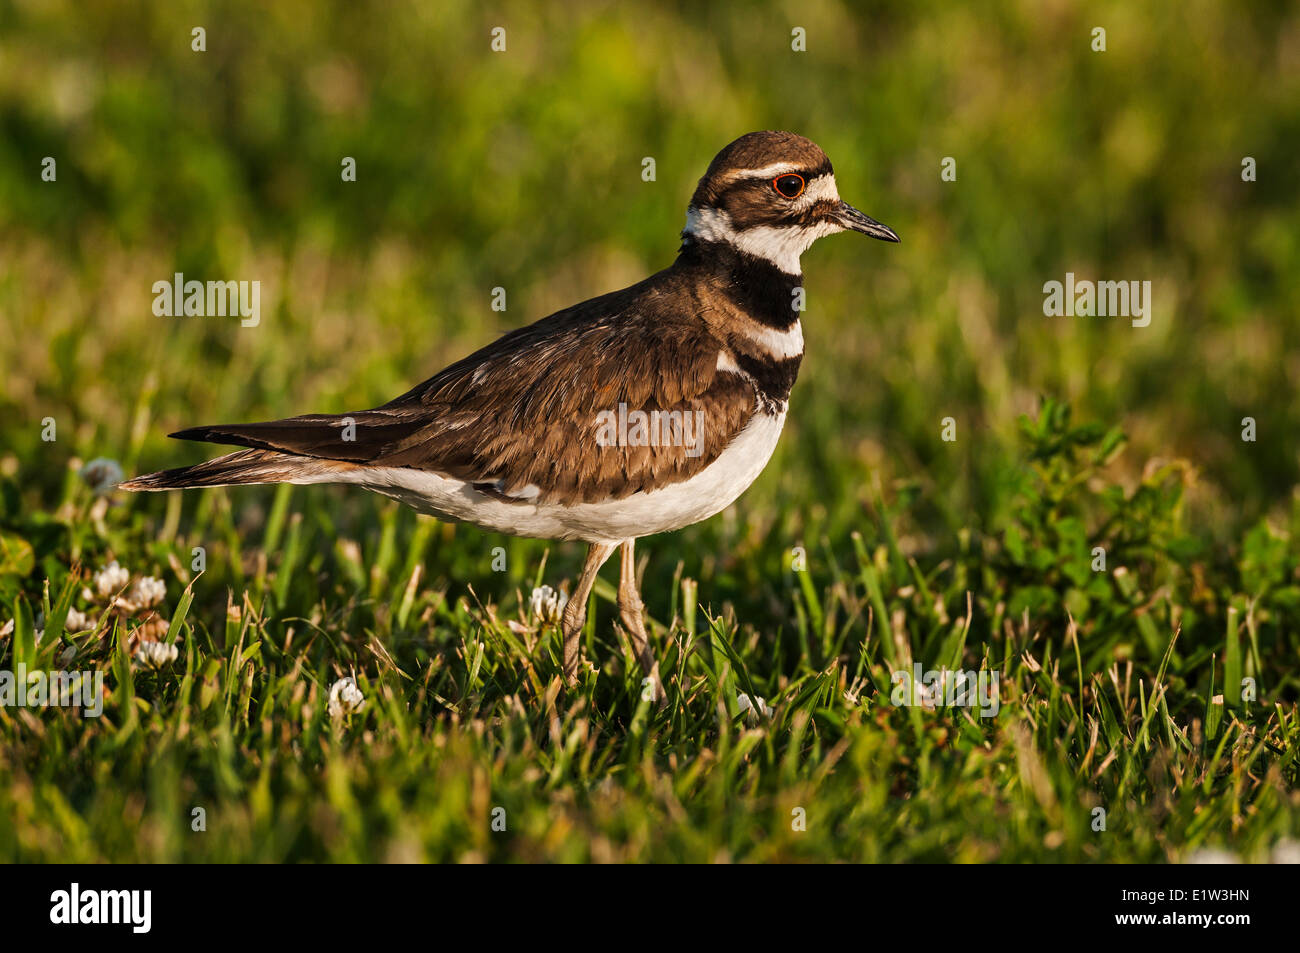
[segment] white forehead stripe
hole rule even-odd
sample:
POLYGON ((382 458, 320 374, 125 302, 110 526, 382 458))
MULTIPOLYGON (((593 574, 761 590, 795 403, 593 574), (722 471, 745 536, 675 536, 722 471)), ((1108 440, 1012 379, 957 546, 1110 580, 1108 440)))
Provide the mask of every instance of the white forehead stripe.
POLYGON ((736 170, 727 177, 729 181, 744 178, 774 178, 780 175, 793 172, 798 173, 802 167, 797 164, 789 162, 778 162, 760 168, 736 170))
POLYGON ((839 198, 833 173, 824 173, 810 178, 800 165, 788 162, 782 162, 759 168, 733 171, 720 180, 719 186, 724 186, 735 182, 749 179, 764 180, 771 180, 788 173, 798 174, 809 183, 804 195, 812 194, 818 198, 839 198))

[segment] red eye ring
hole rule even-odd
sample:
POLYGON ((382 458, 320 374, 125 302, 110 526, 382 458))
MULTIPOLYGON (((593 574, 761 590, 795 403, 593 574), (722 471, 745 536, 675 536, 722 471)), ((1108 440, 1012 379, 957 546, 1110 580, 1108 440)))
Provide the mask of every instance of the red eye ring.
POLYGON ((786 199, 794 199, 801 195, 806 187, 806 181, 802 176, 795 173, 786 173, 775 177, 772 181, 772 188, 786 199), (792 188, 792 191, 787 191, 787 188, 792 188), (797 188, 793 184, 797 182, 797 188), (786 188, 782 187, 783 182, 786 188))

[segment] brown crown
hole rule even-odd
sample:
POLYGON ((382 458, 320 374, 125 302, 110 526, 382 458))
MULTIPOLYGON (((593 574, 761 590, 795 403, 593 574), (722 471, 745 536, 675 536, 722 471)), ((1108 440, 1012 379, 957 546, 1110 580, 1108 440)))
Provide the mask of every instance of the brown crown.
POLYGON ((744 177, 747 172, 784 162, 794 164, 810 178, 832 172, 830 160, 815 142, 793 133, 781 131, 759 131, 742 136, 723 148, 713 160, 701 180, 692 199, 692 205, 713 205, 727 186, 744 177))

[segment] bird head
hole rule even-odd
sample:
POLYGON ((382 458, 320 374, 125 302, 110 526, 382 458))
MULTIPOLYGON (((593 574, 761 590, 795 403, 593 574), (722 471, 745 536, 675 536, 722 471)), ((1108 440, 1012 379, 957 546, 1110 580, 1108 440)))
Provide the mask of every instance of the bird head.
POLYGON ((824 152, 814 142, 789 132, 765 131, 743 135, 719 152, 700 181, 688 208, 684 242, 724 242, 740 252, 768 261, 786 274, 799 274, 799 256, 820 237, 850 229, 885 241, 900 241, 894 231, 841 200, 831 164, 824 152))

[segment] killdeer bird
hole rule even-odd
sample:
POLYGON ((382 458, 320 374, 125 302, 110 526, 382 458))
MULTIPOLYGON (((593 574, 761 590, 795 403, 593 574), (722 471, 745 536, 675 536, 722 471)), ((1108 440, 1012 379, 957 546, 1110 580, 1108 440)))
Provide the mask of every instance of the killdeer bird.
POLYGON ((197 465, 145 475, 121 485, 124 490, 145 490, 275 483, 360 485, 436 516, 512 535, 588 542, 585 564, 562 616, 563 672, 570 686, 578 681, 579 639, 596 574, 616 548, 622 548, 618 611, 640 665, 660 701, 664 693, 643 622, 643 605, 634 580, 634 541, 702 521, 725 509, 757 478, 775 449, 803 353, 800 256, 817 238, 849 229, 896 243, 895 232, 840 200, 830 160, 815 143, 791 133, 766 131, 741 136, 716 155, 692 196, 678 256, 671 266, 634 285, 575 305, 507 334, 381 407, 344 414, 314 414, 260 423, 197 427, 170 436, 245 448, 197 465))

